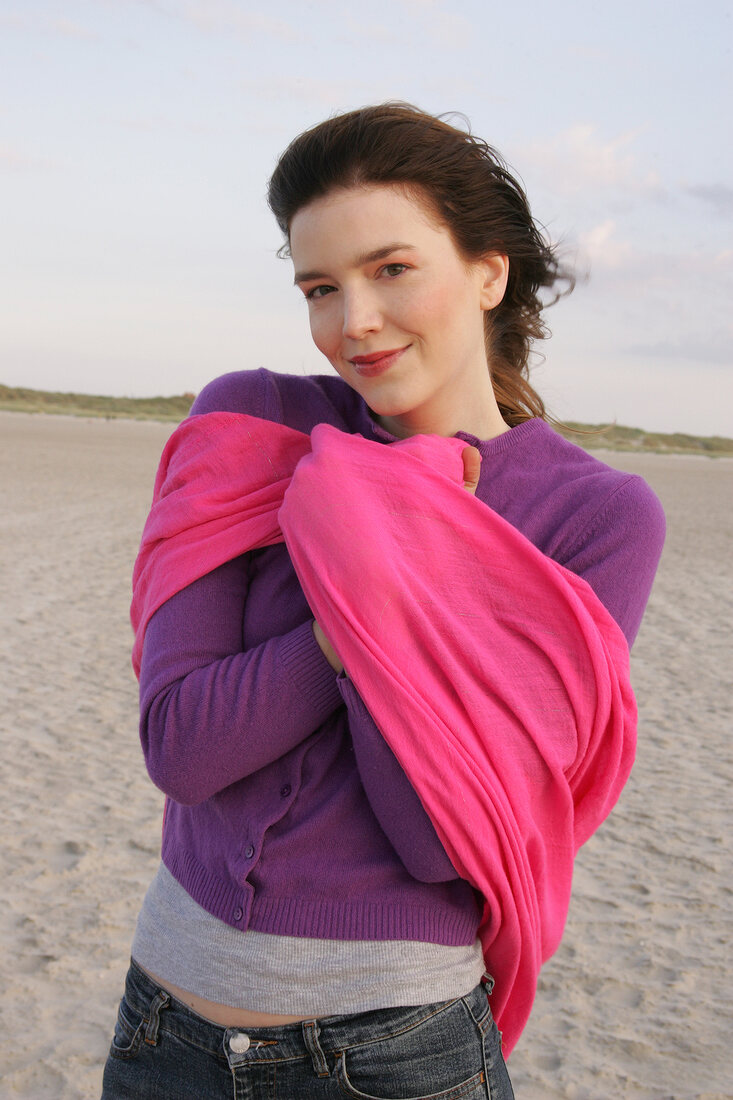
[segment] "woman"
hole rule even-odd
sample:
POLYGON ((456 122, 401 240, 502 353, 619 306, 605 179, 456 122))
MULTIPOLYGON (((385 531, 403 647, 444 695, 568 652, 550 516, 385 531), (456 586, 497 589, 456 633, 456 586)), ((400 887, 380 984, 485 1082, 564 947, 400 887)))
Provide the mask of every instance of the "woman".
POLYGON ((551 431, 527 375, 531 342, 545 335, 540 294, 562 278, 555 255, 532 220, 525 196, 493 150, 460 130, 406 105, 386 105, 339 116, 303 134, 285 151, 271 180, 269 196, 308 309, 313 340, 340 376, 302 378, 262 370, 227 375, 206 387, 166 450, 136 572, 135 620, 141 692, 141 737, 150 775, 167 795, 161 866, 143 904, 104 1084, 104 1097, 512 1097, 489 996, 512 1047, 529 1011, 538 969, 559 940, 568 900, 572 854, 613 805, 633 756, 633 707, 624 664, 648 598, 663 539, 662 509, 644 482, 601 464, 551 431))

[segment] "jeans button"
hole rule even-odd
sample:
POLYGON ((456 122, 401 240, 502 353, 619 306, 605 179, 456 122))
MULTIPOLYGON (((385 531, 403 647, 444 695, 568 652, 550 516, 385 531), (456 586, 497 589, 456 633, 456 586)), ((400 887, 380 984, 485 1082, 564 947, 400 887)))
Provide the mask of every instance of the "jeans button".
POLYGON ((237 1054, 244 1054, 250 1047, 250 1038, 246 1033, 238 1032, 231 1036, 229 1043, 230 1049, 237 1054))

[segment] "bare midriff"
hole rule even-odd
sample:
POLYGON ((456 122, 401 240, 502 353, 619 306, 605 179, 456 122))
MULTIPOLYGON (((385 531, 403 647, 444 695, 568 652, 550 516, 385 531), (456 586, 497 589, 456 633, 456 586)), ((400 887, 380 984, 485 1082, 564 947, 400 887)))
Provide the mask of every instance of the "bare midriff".
POLYGON ((193 1011, 213 1023, 225 1027, 251 1028, 280 1026, 303 1021, 314 1017, 284 1015, 258 1012, 237 1008, 214 1002, 182 989, 146 970, 145 972, 159 986, 193 1011))

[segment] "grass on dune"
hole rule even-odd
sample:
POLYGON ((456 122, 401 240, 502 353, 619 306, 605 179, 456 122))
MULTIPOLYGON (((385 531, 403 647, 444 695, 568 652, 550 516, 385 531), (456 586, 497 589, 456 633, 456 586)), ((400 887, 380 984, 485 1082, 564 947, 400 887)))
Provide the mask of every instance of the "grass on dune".
MULTIPOLYGON (((0 409, 30 413, 45 413, 113 419, 126 418, 178 422, 187 416, 195 395, 190 393, 165 397, 135 398, 46 391, 0 385, 0 409)), ((733 456, 733 439, 719 436, 704 437, 681 433, 662 433, 618 425, 593 425, 571 422, 555 426, 562 435, 588 449, 611 449, 621 451, 637 451, 718 456, 733 456)))

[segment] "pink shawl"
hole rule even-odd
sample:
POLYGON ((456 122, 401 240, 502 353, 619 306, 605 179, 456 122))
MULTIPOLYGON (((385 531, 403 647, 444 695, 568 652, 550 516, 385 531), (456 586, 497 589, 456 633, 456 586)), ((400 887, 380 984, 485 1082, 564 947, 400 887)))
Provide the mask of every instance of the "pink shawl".
POLYGON ((628 649, 623 634, 586 582, 542 554, 528 539, 462 487, 462 440, 423 435, 387 447, 321 424, 308 437, 286 427, 237 414, 214 413, 185 420, 165 448, 134 574, 134 667, 138 670, 146 623, 159 605, 191 582, 244 551, 284 540, 310 605, 374 719, 416 789, 455 868, 485 899, 479 932, 488 968, 497 980, 491 1004, 509 1055, 529 1016, 541 965, 559 945, 569 905, 574 854, 610 812, 630 771, 635 750, 636 708, 629 681, 628 649))

